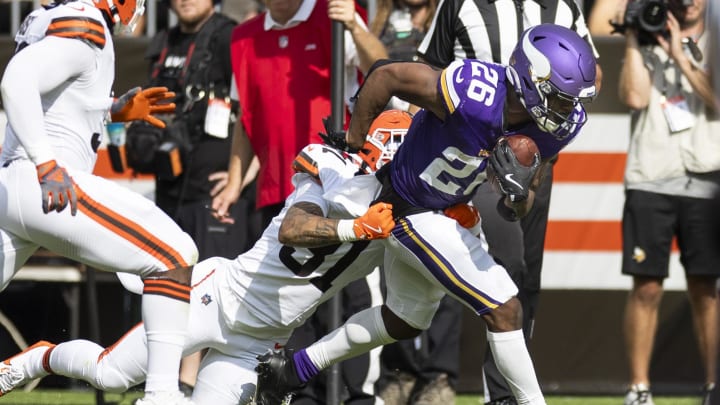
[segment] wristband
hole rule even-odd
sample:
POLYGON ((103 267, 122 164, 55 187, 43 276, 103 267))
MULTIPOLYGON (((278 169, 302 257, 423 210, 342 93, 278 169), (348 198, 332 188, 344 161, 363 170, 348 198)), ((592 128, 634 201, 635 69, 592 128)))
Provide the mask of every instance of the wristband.
POLYGON ((341 242, 349 242, 359 240, 355 233, 354 228, 354 220, 338 220, 337 230, 338 238, 341 242))

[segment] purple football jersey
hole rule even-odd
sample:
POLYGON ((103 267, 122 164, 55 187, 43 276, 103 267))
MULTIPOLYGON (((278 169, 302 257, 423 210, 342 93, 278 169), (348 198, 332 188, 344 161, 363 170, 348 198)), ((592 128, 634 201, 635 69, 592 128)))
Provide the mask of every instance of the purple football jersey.
MULTIPOLYGON (((507 92, 515 90, 506 80, 505 66, 497 64, 468 59, 454 62, 443 71, 437 85, 443 97, 447 116, 443 122, 430 112, 422 110, 416 114, 403 143, 394 157, 391 169, 391 181, 396 192, 408 202, 416 206, 434 209, 441 209, 470 200, 479 184, 486 180, 487 157, 501 135, 522 134, 530 137, 536 142, 542 157, 553 157, 576 136, 581 126, 575 125, 567 130, 571 133, 561 141, 541 130, 532 122, 526 126, 508 131, 504 129, 504 110, 507 92)), ((575 114, 586 114, 580 106, 575 114)))

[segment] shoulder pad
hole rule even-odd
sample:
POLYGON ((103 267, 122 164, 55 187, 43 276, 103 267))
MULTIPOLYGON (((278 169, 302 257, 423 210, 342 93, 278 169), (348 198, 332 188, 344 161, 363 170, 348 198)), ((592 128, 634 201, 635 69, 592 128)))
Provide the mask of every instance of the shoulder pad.
POLYGON ((304 173, 308 174, 320 181, 320 170, 327 168, 337 168, 341 170, 346 167, 349 162, 341 152, 322 144, 310 144, 303 148, 293 161, 292 167, 295 172, 304 173))
POLYGON ((99 49, 103 49, 106 42, 105 28, 103 23, 90 17, 82 16, 60 16, 52 19, 47 28, 46 36, 55 36, 65 38, 70 38, 79 39, 99 49))
POLYGON ((24 20, 15 36, 15 40, 16 44, 25 46, 36 42, 44 38, 46 30, 51 18, 50 14, 46 9, 41 8, 35 10, 28 15, 24 20))

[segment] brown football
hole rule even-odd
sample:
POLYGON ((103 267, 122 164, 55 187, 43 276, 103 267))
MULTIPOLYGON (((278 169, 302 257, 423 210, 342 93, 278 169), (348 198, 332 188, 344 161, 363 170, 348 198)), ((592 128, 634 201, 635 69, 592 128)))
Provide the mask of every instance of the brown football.
POLYGON ((534 155, 539 153, 537 146, 531 138, 524 135, 512 135, 507 137, 507 141, 519 162, 525 166, 530 167, 534 160, 534 155))
MULTIPOLYGON (((532 165, 535 153, 539 154, 539 150, 533 140, 528 136, 517 134, 519 135, 512 135, 505 137, 510 147, 513 151, 516 157, 521 164, 528 167, 532 165)), ((489 163, 486 169, 488 179, 491 183, 493 187, 497 192, 501 193, 495 174, 491 166, 489 163)))

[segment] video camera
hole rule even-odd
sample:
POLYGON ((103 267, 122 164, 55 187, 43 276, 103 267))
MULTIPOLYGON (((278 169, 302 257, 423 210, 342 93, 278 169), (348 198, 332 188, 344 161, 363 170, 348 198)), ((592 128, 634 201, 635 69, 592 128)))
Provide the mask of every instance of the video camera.
POLYGON ((613 32, 624 33, 626 29, 634 29, 637 31, 640 44, 656 44, 655 35, 659 33, 665 36, 669 35, 666 29, 667 15, 669 11, 673 12, 676 18, 682 22, 685 8, 693 4, 693 0, 629 0, 624 15, 623 23, 609 22, 614 28, 613 32))

